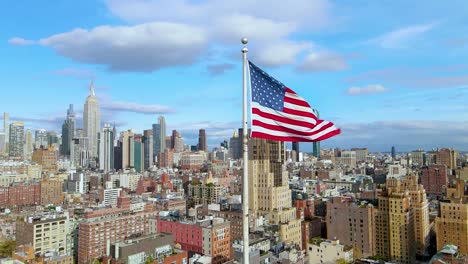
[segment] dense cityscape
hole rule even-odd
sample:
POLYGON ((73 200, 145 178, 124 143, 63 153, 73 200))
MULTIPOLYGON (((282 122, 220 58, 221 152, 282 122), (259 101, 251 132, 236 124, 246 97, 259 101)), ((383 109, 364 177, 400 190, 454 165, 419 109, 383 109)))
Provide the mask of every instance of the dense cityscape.
MULTIPOLYGON (((83 112, 83 127, 77 127, 73 104, 65 112, 61 132, 28 129, 28 124, 21 121, 10 122, 8 112, 3 115, 3 129, 0 135, 0 197, 1 263, 242 263, 242 148, 243 130, 234 127, 232 137, 209 150, 205 129, 199 129, 198 145, 184 145, 184 138, 178 130, 166 131, 165 116, 154 117, 156 122, 143 131, 119 131, 111 124, 101 124, 99 101, 91 81, 83 112)), ((322 149, 319 143, 290 143, 254 138, 249 138, 249 243, 251 263, 412 263, 468 263, 468 185, 468 154, 457 151, 457 146, 430 150, 419 149, 404 153, 393 147, 387 153, 372 153, 364 146, 348 149, 322 149), (301 151, 303 144, 313 144, 313 153, 301 151)))

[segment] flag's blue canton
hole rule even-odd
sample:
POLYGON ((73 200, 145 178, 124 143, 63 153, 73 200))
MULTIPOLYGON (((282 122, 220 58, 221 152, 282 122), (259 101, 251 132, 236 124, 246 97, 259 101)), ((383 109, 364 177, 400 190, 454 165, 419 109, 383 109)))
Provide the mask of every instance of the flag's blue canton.
POLYGON ((283 111, 285 92, 286 87, 280 82, 270 76, 262 70, 249 61, 252 94, 251 94, 253 103, 254 101, 265 107, 271 108, 278 111, 283 111))

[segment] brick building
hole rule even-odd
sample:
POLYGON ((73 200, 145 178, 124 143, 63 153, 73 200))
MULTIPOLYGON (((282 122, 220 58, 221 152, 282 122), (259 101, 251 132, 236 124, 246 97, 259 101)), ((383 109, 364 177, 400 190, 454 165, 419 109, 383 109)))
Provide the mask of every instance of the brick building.
POLYGON ((108 242, 112 243, 148 234, 149 230, 148 223, 150 218, 157 215, 156 211, 151 211, 146 208, 141 212, 132 212, 131 210, 122 208, 113 208, 86 212, 83 219, 79 224, 78 245, 78 263, 88 263, 91 259, 100 257, 105 255, 108 242))
POLYGON ((421 183, 426 191, 427 194, 439 195, 443 195, 446 190, 448 182, 447 170, 447 166, 442 164, 435 165, 431 165, 422 167, 421 172, 421 183))
POLYGON ((12 185, 7 187, 0 187, 0 207, 24 206, 29 205, 39 205, 41 202, 41 191, 40 184, 36 183, 28 184, 19 183, 21 184, 16 183, 12 185))
POLYGON ((157 224, 158 224, 158 232, 164 232, 173 234, 175 243, 180 244, 182 249, 188 251, 213 257, 212 263, 225 263, 226 261, 231 259, 231 236, 230 223, 220 218, 211 219, 199 220, 195 222, 183 222, 175 221, 175 219, 160 219, 157 224))
POLYGON ((41 204, 44 205, 52 204, 55 205, 59 205, 63 203, 64 198, 63 187, 63 183, 62 181, 58 179, 54 179, 46 178, 40 182, 41 194, 41 204))

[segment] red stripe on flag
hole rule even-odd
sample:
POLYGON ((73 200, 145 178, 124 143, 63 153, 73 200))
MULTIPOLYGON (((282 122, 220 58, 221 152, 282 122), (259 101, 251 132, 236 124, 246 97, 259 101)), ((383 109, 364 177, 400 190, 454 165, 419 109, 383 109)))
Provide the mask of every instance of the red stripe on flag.
POLYGON ((321 141, 337 135, 341 133, 341 129, 337 129, 330 132, 313 140, 308 140, 304 138, 299 137, 287 136, 289 137, 283 136, 277 136, 255 131, 252 132, 252 137, 257 138, 262 138, 266 139, 282 141, 299 142, 312 142, 321 141))
POLYGON ((313 129, 316 125, 315 125, 312 123, 301 121, 296 120, 289 118, 279 116, 268 113, 266 113, 257 108, 252 108, 252 114, 256 114, 263 117, 264 118, 293 125, 300 126, 313 129))
POLYGON ((310 109, 310 106, 306 101, 292 98, 290 97, 285 96, 284 98, 284 102, 285 102, 301 106, 305 107, 309 107, 310 109))
MULTIPOLYGON (((294 134, 301 136, 313 136, 333 126, 333 123, 330 122, 326 124, 322 127, 315 131, 309 132, 305 132, 289 128, 282 126, 273 125, 265 123, 259 120, 252 120, 253 127, 254 126, 258 126, 271 130, 294 134)), ((318 122, 323 123, 323 119, 318 122)))
POLYGON ((309 112, 302 111, 289 108, 284 107, 282 112, 289 114, 291 114, 301 116, 307 117, 311 118, 315 120, 318 120, 316 116, 313 114, 309 112))
POLYGON ((286 87, 285 91, 289 93, 296 94, 294 91, 287 87, 286 87))

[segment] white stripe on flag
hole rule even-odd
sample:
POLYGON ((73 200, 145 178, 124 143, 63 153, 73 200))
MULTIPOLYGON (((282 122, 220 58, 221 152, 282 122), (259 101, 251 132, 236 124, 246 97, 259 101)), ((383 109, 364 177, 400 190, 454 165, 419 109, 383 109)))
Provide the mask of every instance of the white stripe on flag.
POLYGON ((294 125, 274 120, 273 120, 269 118, 265 118, 261 116, 256 114, 252 114, 252 120, 257 120, 270 125, 274 125, 283 127, 301 132, 311 133, 312 132, 318 131, 324 126, 330 123, 329 121, 324 121, 313 128, 310 128, 302 126, 294 125))
POLYGON ((258 126, 252 126, 252 132, 259 132, 274 136, 289 137, 295 137, 304 139, 309 140, 314 140, 329 133, 333 132, 338 129, 337 128, 333 126, 322 131, 312 136, 304 136, 291 133, 284 132, 275 130, 272 130, 258 126))
POLYGON ((315 119, 308 117, 298 115, 290 114, 279 111, 274 110, 270 108, 262 106, 258 103, 254 102, 251 102, 251 108, 257 108, 263 112, 274 115, 276 116, 285 118, 298 121, 310 123, 315 125, 317 123, 315 119))

